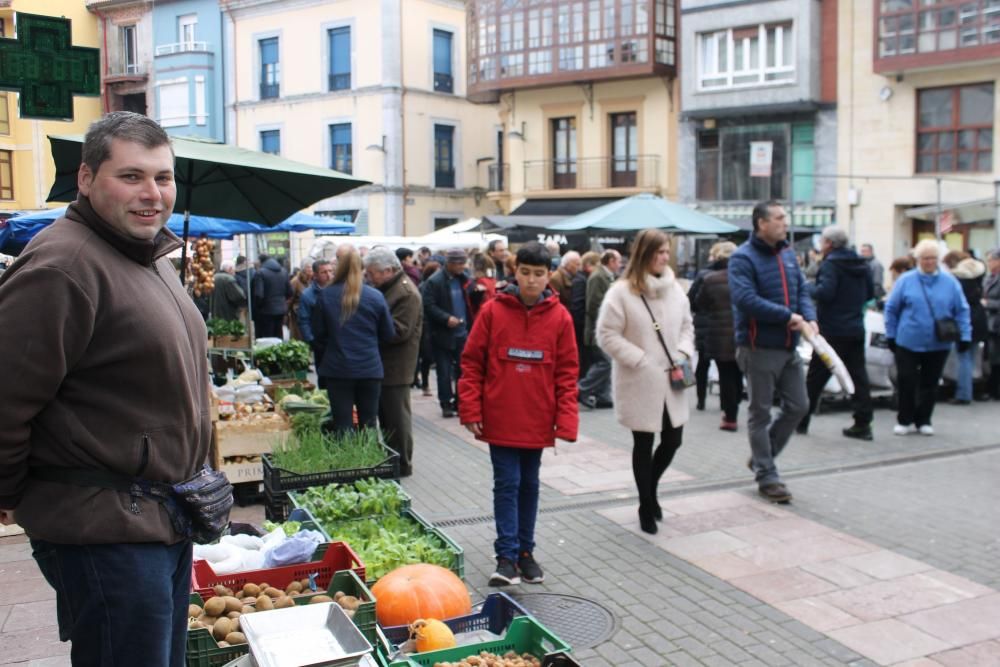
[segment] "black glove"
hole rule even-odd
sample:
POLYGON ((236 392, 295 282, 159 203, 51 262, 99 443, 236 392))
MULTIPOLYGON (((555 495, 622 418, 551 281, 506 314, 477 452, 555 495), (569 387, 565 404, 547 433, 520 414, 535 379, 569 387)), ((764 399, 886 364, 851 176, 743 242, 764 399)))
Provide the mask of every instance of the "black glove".
POLYGON ((886 344, 887 342, 888 349, 894 353, 896 352, 897 348, 896 342, 895 339, 888 338, 890 339, 886 339, 886 344))
POLYGON ((971 341, 958 341, 956 345, 957 349, 959 353, 964 353, 971 349, 971 345, 972 345, 971 341))

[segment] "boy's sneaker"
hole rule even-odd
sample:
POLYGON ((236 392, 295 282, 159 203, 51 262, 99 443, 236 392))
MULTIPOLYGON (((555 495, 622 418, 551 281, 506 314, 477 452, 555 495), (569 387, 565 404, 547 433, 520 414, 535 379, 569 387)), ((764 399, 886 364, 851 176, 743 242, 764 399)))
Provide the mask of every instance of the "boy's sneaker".
POLYGON ((520 554, 518 561, 518 568, 523 582, 534 584, 542 583, 544 579, 544 574, 542 570, 535 560, 530 552, 525 551, 520 554))
POLYGON ((917 427, 913 424, 903 425, 898 423, 894 426, 893 431, 894 435, 903 436, 913 434, 918 432, 917 427))
POLYGON ((522 581, 518 574, 515 564, 510 559, 504 558, 498 558, 496 570, 491 576, 487 584, 492 587, 518 584, 522 581))
POLYGON ((934 436, 934 430, 932 426, 928 424, 919 426, 919 434, 926 436, 934 436))

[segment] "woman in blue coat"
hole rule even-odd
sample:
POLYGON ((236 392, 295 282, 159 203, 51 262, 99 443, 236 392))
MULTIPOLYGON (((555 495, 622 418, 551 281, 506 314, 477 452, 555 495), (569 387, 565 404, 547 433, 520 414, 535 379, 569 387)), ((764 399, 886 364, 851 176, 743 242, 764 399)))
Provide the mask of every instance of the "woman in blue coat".
POLYGON ((378 290, 363 284, 363 264, 359 253, 353 251, 339 259, 333 283, 321 291, 312 314, 312 326, 318 363, 317 373, 323 380, 329 395, 334 428, 339 432, 353 429, 353 408, 357 406, 359 427, 376 427, 381 386, 384 372, 379 351, 379 343, 388 341, 395 336, 394 324, 384 297, 378 290))
POLYGON ((969 307, 958 280, 939 268, 939 247, 935 240, 923 240, 912 250, 917 262, 917 267, 901 276, 894 285, 885 307, 886 338, 895 355, 897 374, 898 414, 894 434, 905 435, 918 432, 929 436, 934 434, 931 419, 942 372, 952 345, 956 344, 960 353, 969 350, 972 334, 969 307), (940 340, 935 321, 953 319, 958 331, 958 340, 940 340))

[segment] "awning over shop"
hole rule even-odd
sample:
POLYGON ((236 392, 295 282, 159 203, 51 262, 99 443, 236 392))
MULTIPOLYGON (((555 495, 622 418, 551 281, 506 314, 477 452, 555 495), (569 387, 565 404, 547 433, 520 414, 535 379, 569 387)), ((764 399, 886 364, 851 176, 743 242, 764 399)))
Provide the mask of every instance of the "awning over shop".
MULTIPOLYGON (((791 219, 794 233, 805 233, 818 232, 823 228, 834 223, 835 211, 833 207, 807 206, 795 206, 794 210, 786 204, 785 209, 791 219)), ((712 216, 736 225, 743 229, 748 230, 752 228, 751 220, 754 203, 738 204, 721 204, 698 205, 697 210, 712 216)))
POLYGON ((565 220, 568 216, 526 215, 483 215, 482 220, 483 230, 500 229, 533 228, 534 229, 546 229, 552 225, 565 220))
MULTIPOLYGON (((989 222, 994 220, 996 212, 996 205, 993 199, 981 199, 959 203, 941 203, 940 211, 951 212, 955 217, 957 223, 989 222)), ((905 215, 910 218, 934 223, 939 207, 935 204, 909 208, 904 211, 905 215)))
POLYGON ((529 199, 511 212, 511 216, 560 216, 564 219, 609 203, 621 199, 621 197, 613 197, 611 198, 570 198, 548 199, 529 199))

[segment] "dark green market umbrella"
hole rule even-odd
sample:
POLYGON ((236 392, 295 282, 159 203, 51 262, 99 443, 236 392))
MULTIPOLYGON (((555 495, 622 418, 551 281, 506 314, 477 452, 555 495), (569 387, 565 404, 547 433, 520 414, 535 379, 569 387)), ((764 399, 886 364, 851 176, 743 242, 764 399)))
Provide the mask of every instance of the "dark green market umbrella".
MULTIPOLYGON (((321 200, 370 183, 339 172, 225 144, 193 138, 173 137, 172 142, 176 157, 175 176, 178 191, 175 209, 187 217, 191 214, 240 220, 274 226, 301 210, 321 200)), ((73 202, 77 195, 77 175, 81 160, 82 136, 59 136, 49 135, 56 173, 47 201, 73 202)), ((185 256, 182 260, 182 281, 184 274, 185 256)))

